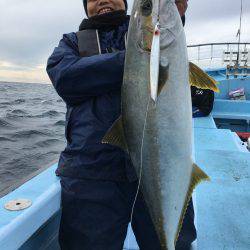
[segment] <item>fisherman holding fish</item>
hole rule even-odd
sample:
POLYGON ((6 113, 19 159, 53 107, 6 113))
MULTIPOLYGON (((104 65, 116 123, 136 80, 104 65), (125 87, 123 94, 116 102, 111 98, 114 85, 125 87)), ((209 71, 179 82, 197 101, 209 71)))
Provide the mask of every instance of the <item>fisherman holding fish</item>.
MULTIPOLYGON (((57 92, 65 102, 67 107, 65 133, 67 144, 65 150, 61 153, 56 174, 61 177, 62 197, 62 215, 59 236, 60 249, 77 250, 122 250, 131 216, 132 209, 138 186, 138 179, 128 154, 116 146, 101 143, 104 136, 116 119, 120 116, 121 108, 121 88, 123 80, 124 63, 126 46, 126 39, 129 22, 129 16, 127 16, 127 0, 84 0, 83 4, 88 18, 83 20, 77 33, 65 34, 48 61, 47 72, 57 92)), ((134 205, 132 227, 138 244, 141 250, 162 250, 160 243, 143 197, 140 191, 134 205)), ((188 206, 181 231, 176 245, 176 249, 188 250, 196 237, 192 200, 188 206)), ((184 23, 188 0, 177 0, 176 4, 184 23)))

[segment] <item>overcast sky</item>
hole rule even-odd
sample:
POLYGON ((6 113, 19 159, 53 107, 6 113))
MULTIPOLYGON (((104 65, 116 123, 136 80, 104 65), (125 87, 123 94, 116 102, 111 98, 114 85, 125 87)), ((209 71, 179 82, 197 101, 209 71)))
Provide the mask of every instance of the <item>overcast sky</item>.
MULTIPOLYGON (((81 0, 0 0, 0 81, 42 82, 50 83, 45 71, 46 60, 53 50, 64 33, 76 31, 81 21, 85 16, 81 0)), ((240 0, 189 0, 189 7, 187 13, 187 22, 185 27, 188 44, 192 44, 214 42, 237 42, 236 34, 239 26, 240 6, 240 0)), ((244 8, 243 12, 242 33, 242 41, 250 42, 250 0, 243 0, 244 8)), ((132 0, 128 0, 129 8, 131 10, 132 0)))

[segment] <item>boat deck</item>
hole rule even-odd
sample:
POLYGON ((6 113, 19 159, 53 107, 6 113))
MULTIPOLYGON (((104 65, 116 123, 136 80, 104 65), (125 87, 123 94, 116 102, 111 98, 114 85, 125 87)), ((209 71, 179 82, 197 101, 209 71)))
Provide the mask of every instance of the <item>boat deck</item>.
MULTIPOLYGON (((205 250, 234 250, 250 250, 250 229, 249 225, 250 211, 250 153, 235 133, 228 129, 218 129, 212 116, 201 118, 195 118, 193 123, 194 133, 194 148, 196 162, 211 178, 211 182, 202 183, 197 188, 194 194, 195 209, 198 238, 192 249, 205 250)), ((60 185, 59 180, 55 175, 56 163, 49 168, 27 182, 14 191, 0 199, 0 250, 29 250, 37 249, 54 250, 59 249, 57 239, 60 217, 60 185), (4 203, 18 198, 24 198, 32 201, 32 206, 25 210, 15 212, 11 212, 4 209, 4 203)), ((226 80, 222 77, 223 69, 209 72, 217 79, 222 79, 219 87, 221 91, 216 97, 214 108, 212 114, 215 118, 226 119, 244 120, 249 121, 250 99, 250 81, 245 81, 245 78, 236 79, 232 78, 226 80), (243 86, 246 90, 247 101, 227 101, 227 91, 243 86)), ((123 249, 132 250, 139 249, 130 227, 123 249)))
MULTIPOLYGON (((211 117, 199 118, 194 119, 195 149, 195 153, 196 163, 211 177, 211 182, 203 183, 198 186, 195 192, 194 198, 196 215, 197 240, 194 244, 193 249, 205 250, 228 249, 246 250, 250 249, 250 229, 248 224, 250 216, 250 194, 249 190, 250 182, 250 153, 242 146, 235 133, 228 130, 220 130, 216 128, 213 118, 211 117)), ((138 249, 131 228, 125 243, 125 249, 138 249)))
MULTIPOLYGON (((198 238, 194 248, 203 250, 220 249, 249 249, 250 243, 250 228, 248 224, 250 216, 250 194, 249 190, 250 182, 250 158, 249 152, 245 151, 238 138, 235 134, 229 130, 220 130, 216 128, 213 117, 199 118, 194 119, 195 151, 196 163, 203 168, 211 178, 211 182, 199 185, 195 193, 196 226, 197 225, 198 238)), ((42 248, 40 249, 57 249, 58 247, 56 240, 60 216, 60 187, 58 178, 54 174, 56 164, 0 200, 0 249, 7 250, 12 250, 20 248, 21 250, 42 248), (33 203, 31 207, 25 210, 17 212, 10 212, 2 208, 7 201, 17 198, 25 198, 30 199, 33 203)), ((129 229, 124 249, 138 249, 131 229, 129 229)))

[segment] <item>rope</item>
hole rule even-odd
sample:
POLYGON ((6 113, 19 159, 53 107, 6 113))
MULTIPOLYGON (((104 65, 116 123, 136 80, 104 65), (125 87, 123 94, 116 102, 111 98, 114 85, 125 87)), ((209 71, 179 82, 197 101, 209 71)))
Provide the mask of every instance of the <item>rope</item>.
POLYGON ((147 105, 146 114, 144 122, 142 138, 141 142, 141 146, 140 153, 141 151, 140 158, 140 168, 139 179, 136 193, 132 208, 131 212, 130 221, 132 225, 133 216, 135 205, 139 192, 141 183, 142 176, 143 164, 142 166, 143 154, 143 148, 144 138, 145 134, 146 124, 148 113, 150 97, 150 94, 148 98, 147 105))

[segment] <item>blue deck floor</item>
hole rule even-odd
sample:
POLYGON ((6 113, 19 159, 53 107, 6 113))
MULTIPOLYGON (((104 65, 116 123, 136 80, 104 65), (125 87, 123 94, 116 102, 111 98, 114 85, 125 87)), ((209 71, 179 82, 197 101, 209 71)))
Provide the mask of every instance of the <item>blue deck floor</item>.
POLYGON ((196 153, 196 158, 197 162, 206 172, 211 178, 211 182, 200 185, 196 191, 197 228, 198 236, 198 249, 226 249, 245 250, 250 249, 250 191, 250 154, 227 150, 222 148, 221 150, 202 150, 196 153))
MULTIPOLYGON (((238 142, 234 133, 228 130, 224 130, 214 129, 214 122, 211 120, 211 127, 207 126, 203 129, 195 127, 195 156, 197 164, 210 176, 211 182, 202 184, 196 188, 196 210, 198 239, 197 242, 198 249, 234 249, 245 250, 250 249, 250 229, 249 225, 250 219, 250 152, 244 152, 238 142)), ((209 124, 209 118, 206 118, 206 124, 209 124)))
MULTIPOLYGON (((217 129, 211 116, 206 118, 198 118, 194 120, 194 132, 195 156, 197 164, 211 177, 211 182, 207 183, 203 183, 198 186, 195 193, 195 201, 196 221, 198 236, 195 249, 202 250, 220 250, 224 249, 229 250, 250 250, 250 153, 242 150, 234 133, 229 130, 221 130, 217 129)), ((18 189, 0 200, 0 250, 12 250, 19 249, 23 250, 32 249, 58 249, 58 245, 56 245, 56 239, 60 215, 59 211, 60 203, 60 186, 58 180, 54 175, 54 170, 56 166, 53 166, 18 189), (29 209, 19 212, 9 212, 4 210, 3 206, 6 201, 15 198, 27 198, 32 200, 33 204, 29 209)), ((125 249, 133 250, 138 248, 131 230, 129 230, 125 245, 125 249)))
MULTIPOLYGON (((250 157, 250 153, 243 150, 239 144, 234 133, 229 130, 222 130, 214 129, 212 121, 211 128, 201 129, 195 129, 195 157, 198 165, 204 169, 211 178, 211 182, 202 184, 196 188, 196 202, 197 224, 198 239, 197 243, 198 249, 234 249, 245 250, 250 249, 250 157)), ((207 118, 207 124, 210 120, 207 118)))
MULTIPOLYGON (((243 152, 236 139, 236 135, 229 130, 221 130, 217 129, 211 116, 206 118, 199 118, 194 120, 195 157, 197 164, 211 177, 211 182, 199 184, 195 192, 195 202, 196 224, 198 237, 193 249, 204 250, 250 250, 250 153, 248 152, 243 152)), ((125 245, 126 249, 137 249, 135 239, 130 229, 125 245)))

